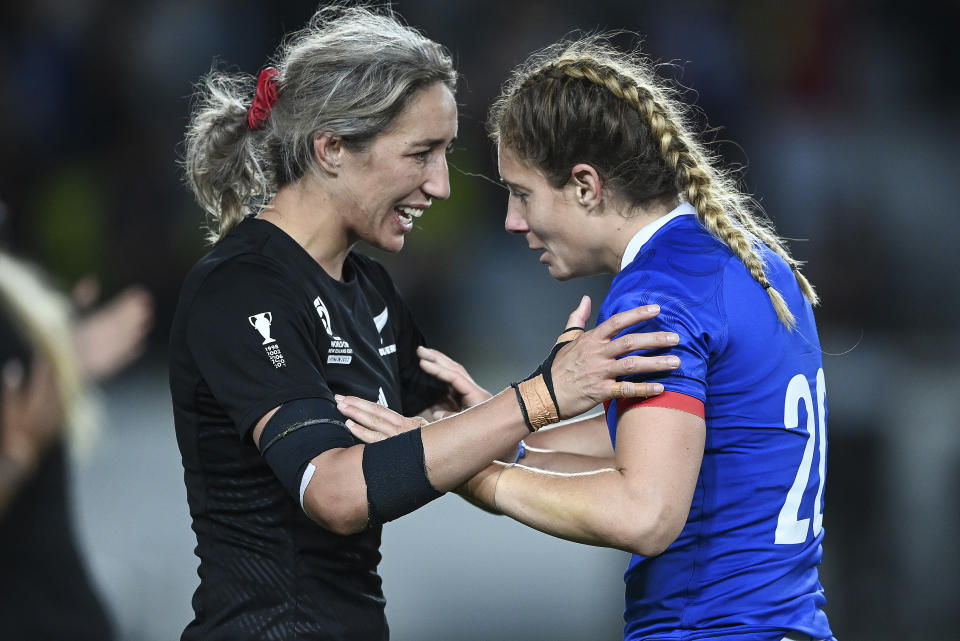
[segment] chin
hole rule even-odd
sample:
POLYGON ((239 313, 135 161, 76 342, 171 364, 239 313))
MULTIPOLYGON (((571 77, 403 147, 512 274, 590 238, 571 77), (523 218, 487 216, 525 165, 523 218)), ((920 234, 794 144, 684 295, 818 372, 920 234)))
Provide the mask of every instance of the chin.
POLYGON ((595 275, 603 272, 600 270, 594 270, 584 265, 580 265, 575 267, 565 266, 559 266, 552 263, 548 263, 548 271, 551 277, 558 281, 565 281, 577 278, 595 275))
POLYGON ((551 277, 558 281, 565 281, 571 279, 576 275, 569 272, 561 270, 561 269, 551 264, 548 268, 548 271, 551 277))
POLYGON ((378 239, 378 241, 370 244, 379 249, 391 253, 397 253, 404 247, 405 237, 401 235, 397 237, 392 237, 385 239, 378 239))

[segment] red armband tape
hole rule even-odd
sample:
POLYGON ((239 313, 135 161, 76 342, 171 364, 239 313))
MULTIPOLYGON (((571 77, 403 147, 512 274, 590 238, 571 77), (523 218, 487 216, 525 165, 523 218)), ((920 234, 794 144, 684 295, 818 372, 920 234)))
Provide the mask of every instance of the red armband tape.
POLYGON ((701 418, 705 418, 705 407, 703 402, 696 398, 679 392, 665 391, 659 395, 644 399, 618 399, 617 404, 618 419, 625 411, 634 407, 661 407, 675 409, 693 414, 701 418))

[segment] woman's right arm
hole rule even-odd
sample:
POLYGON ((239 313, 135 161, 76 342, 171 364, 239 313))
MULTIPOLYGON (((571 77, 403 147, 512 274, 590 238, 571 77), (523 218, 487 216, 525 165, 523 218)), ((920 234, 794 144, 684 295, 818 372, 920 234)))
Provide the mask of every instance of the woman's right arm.
MULTIPOLYGON (((509 388, 473 408, 412 431, 394 435, 371 444, 329 449, 310 461, 316 469, 303 491, 303 506, 308 515, 328 529, 341 534, 355 533, 364 529, 373 515, 384 514, 393 518, 413 510, 433 498, 425 495, 425 484, 435 492, 445 492, 458 487, 530 433, 513 388, 509 388), (415 498, 418 493, 424 500, 418 504, 415 498)), ((675 343, 676 335, 665 332, 627 335, 613 339, 621 330, 653 317, 659 311, 654 307, 643 307, 619 314, 560 349, 552 365, 554 389, 560 416, 574 416, 609 398, 618 390, 625 396, 650 396, 656 391, 645 383, 616 383, 616 378, 628 374, 672 369, 675 365, 666 357, 618 356, 640 350, 658 349, 675 343)), ((258 423, 254 432, 255 443, 272 416, 269 412, 258 423)))

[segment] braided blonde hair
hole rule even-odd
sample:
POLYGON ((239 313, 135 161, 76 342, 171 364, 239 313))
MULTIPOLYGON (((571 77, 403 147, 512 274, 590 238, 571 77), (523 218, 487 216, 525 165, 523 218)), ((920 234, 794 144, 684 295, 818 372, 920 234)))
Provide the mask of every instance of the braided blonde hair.
POLYGON ((534 55, 516 70, 491 110, 487 125, 493 139, 542 172, 557 189, 567 183, 571 167, 580 162, 591 164, 615 192, 633 205, 645 206, 664 197, 678 195, 693 206, 703 227, 732 250, 768 295, 780 321, 792 330, 796 320, 779 291, 770 282, 757 244, 761 242, 785 260, 791 268, 806 299, 814 306, 818 303, 817 294, 771 224, 750 199, 739 190, 729 172, 717 168, 717 160, 695 138, 687 105, 654 73, 654 65, 637 53, 628 56, 604 43, 602 35, 561 43, 534 55))

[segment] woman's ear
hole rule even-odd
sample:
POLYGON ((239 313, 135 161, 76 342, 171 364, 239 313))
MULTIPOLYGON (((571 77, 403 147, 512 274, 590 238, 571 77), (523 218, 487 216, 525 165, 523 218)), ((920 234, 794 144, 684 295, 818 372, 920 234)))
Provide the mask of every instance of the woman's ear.
POLYGON ((591 210, 597 207, 602 203, 603 197, 603 182, 595 168, 585 163, 581 163, 574 166, 571 171, 571 178, 570 183, 573 187, 575 191, 575 196, 579 204, 591 210))
POLYGON ((341 137, 332 135, 328 132, 324 132, 316 135, 313 141, 313 148, 315 160, 320 167, 325 171, 332 174, 338 173, 341 163, 341 159, 344 149, 341 137))

